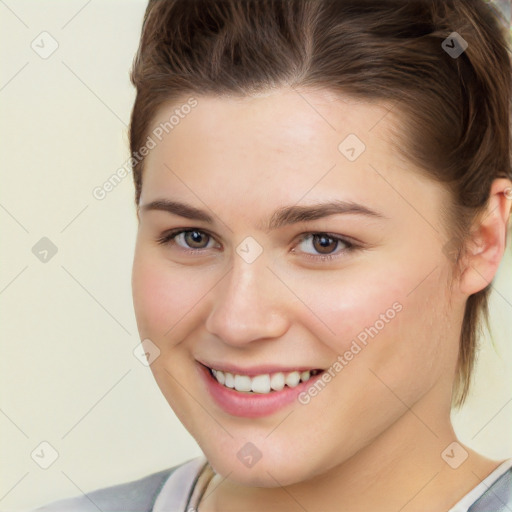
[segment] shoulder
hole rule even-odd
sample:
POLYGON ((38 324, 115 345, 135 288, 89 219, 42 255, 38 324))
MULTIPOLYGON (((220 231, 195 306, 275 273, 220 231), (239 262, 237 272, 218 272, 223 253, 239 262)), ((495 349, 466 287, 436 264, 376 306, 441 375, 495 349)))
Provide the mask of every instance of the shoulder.
POLYGON ((100 511, 105 512, 138 512, 151 511, 154 503, 164 485, 171 475, 177 470, 193 463, 197 464, 197 458, 152 474, 136 480, 103 488, 97 489, 83 495, 57 501, 48 504, 32 511, 33 512, 96 512, 100 511))
POLYGON ((507 471, 500 476, 492 485, 488 486, 481 496, 469 507, 468 512, 503 512, 512 510, 512 467, 509 467, 507 471))

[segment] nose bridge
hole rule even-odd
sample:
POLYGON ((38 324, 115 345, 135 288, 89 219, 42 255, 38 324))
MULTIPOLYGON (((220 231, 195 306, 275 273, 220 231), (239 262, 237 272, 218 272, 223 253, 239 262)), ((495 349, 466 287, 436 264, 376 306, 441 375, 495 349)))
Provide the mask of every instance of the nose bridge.
POLYGON ((287 330, 287 324, 284 311, 278 299, 280 292, 276 288, 275 277, 267 267, 265 258, 261 257, 249 263, 237 254, 234 254, 232 269, 225 277, 219 287, 206 323, 207 330, 227 343, 238 345, 243 345, 259 338, 279 337, 287 330))

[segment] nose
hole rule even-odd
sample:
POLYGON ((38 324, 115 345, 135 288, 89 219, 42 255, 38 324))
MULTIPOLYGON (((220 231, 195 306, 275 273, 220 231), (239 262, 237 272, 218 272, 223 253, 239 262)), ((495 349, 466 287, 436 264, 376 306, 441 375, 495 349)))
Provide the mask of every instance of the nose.
POLYGON ((206 327, 209 333, 216 336, 224 342, 234 346, 242 346, 259 339, 280 338, 289 329, 289 320, 285 312, 286 290, 269 268, 267 268, 265 259, 261 257, 249 264, 235 254, 232 269, 215 289, 216 293, 212 301, 213 307, 207 318, 206 327))

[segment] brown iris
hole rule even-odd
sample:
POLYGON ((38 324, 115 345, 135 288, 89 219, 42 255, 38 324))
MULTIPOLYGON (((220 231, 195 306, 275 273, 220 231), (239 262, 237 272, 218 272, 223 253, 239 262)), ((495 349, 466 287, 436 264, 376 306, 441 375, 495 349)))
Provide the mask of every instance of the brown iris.
POLYGON ((185 241, 189 247, 194 248, 205 248, 208 243, 208 235, 200 231, 194 230, 184 232, 185 241), (201 246, 201 239, 206 239, 206 246, 201 246))
POLYGON ((312 237, 314 247, 316 251, 322 254, 328 254, 335 250, 339 241, 325 234, 314 234, 312 237))

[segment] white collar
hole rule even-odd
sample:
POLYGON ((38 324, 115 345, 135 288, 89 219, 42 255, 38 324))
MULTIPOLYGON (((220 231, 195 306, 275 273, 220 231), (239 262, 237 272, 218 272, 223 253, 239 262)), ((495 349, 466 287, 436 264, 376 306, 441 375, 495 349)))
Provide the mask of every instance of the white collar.
MULTIPOLYGON (((207 461, 204 456, 200 456, 185 463, 179 467, 172 473, 163 486, 156 500, 153 508, 153 512, 185 512, 192 492, 202 468, 203 468, 207 461)), ((468 493, 447 512, 467 512, 470 507, 482 496, 487 489, 512 467, 512 458, 506 460, 491 473, 479 484, 468 493)))
POLYGON ((189 499, 201 470, 206 463, 206 459, 203 455, 185 463, 172 472, 170 476, 164 484, 156 500, 153 508, 153 512, 185 512, 189 499))
POLYGON ((474 488, 468 493, 447 512, 467 512, 470 507, 490 488, 496 481, 512 467, 512 458, 506 460, 492 472, 474 488))

